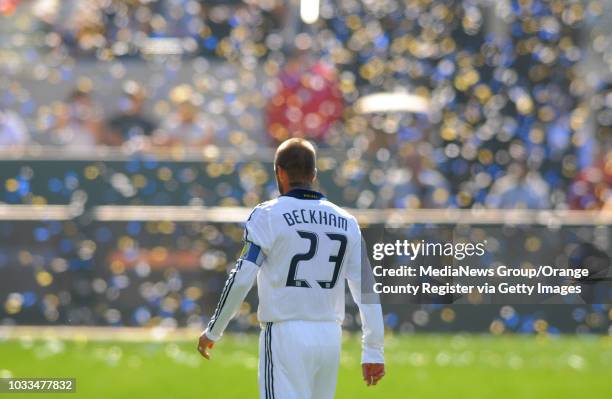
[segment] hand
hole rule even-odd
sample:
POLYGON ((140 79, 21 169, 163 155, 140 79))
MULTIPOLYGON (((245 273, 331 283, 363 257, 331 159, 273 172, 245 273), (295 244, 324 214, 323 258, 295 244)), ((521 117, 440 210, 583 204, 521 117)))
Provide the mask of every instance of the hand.
POLYGON ((198 347, 197 348, 201 355, 205 358, 209 360, 210 360, 210 355, 208 351, 208 349, 212 349, 214 345, 214 341, 210 340, 204 333, 199 337, 198 347))
POLYGON ((362 366, 363 376, 364 380, 368 386, 375 385, 384 377, 385 373, 385 368, 384 364, 380 363, 363 363, 362 366))

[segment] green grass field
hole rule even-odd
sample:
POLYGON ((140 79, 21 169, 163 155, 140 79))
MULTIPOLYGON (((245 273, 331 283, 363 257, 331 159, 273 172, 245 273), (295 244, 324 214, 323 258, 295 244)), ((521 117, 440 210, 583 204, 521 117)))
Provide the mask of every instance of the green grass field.
MULTIPOLYGON (((359 344, 356 336, 347 336, 344 343, 336 398, 436 398, 481 398, 485 399, 508 398, 584 398, 595 399, 612 397, 612 339, 608 337, 571 337, 549 338, 506 336, 499 337, 468 335, 418 335, 414 336, 389 336, 386 341, 387 375, 379 386, 367 388, 360 379, 359 344)), ((257 341, 255 335, 235 335, 226 337, 214 348, 212 361, 207 362, 196 353, 195 342, 108 342, 16 339, 0 340, 0 377, 77 377, 77 394, 18 394, 17 398, 192 398, 257 398, 257 341)), ((0 399, 12 395, 0 394, 0 399)))

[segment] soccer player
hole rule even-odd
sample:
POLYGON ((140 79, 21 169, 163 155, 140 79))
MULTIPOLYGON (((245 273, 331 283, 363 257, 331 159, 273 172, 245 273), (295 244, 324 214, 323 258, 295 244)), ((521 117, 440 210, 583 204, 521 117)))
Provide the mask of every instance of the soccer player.
POLYGON ((383 339, 384 331, 381 304, 363 304, 361 298, 362 256, 362 241, 360 229, 354 217, 329 201, 320 193, 311 189, 316 176, 316 155, 314 147, 306 140, 294 138, 282 143, 276 151, 274 165, 280 197, 257 206, 247 220, 244 235, 245 246, 225 285, 217 307, 206 329, 199 338, 198 350, 207 360, 214 342, 220 339, 226 327, 257 278, 259 300, 258 319, 261 324, 259 374, 260 398, 265 399, 321 399, 334 398, 341 346, 341 326, 345 310, 345 278, 359 310, 362 323, 362 365, 363 377, 367 385, 375 385, 384 376, 383 339))

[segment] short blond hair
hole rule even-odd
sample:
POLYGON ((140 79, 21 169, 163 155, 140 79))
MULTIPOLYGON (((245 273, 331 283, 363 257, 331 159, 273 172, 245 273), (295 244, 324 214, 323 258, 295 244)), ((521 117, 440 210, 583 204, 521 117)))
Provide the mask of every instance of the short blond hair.
POLYGON ((313 180, 316 174, 316 151, 314 145, 305 139, 299 138, 291 138, 281 143, 277 149, 275 155, 274 164, 275 168, 281 167, 287 174, 291 183, 307 183, 313 180))

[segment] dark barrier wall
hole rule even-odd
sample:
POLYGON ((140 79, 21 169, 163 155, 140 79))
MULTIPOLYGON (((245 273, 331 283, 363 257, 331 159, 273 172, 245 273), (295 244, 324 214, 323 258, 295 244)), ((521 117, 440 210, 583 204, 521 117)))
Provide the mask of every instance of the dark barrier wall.
MULTIPOLYGON (((119 161, 77 161, 31 160, 26 162, 19 160, 0 160, 0 178, 5 184, 0 185, 0 203, 15 204, 41 203, 52 204, 68 204, 73 200, 75 193, 86 193, 86 205, 167 205, 252 206, 271 198, 276 190, 272 161, 242 160, 238 156, 221 158, 214 161, 162 161, 150 154, 119 161)), ((318 180, 321 189, 331 201, 350 207, 374 206, 373 192, 379 188, 360 174, 349 174, 341 169, 337 169, 334 157, 320 157, 318 180), (368 198, 362 199, 365 191, 368 198)))

